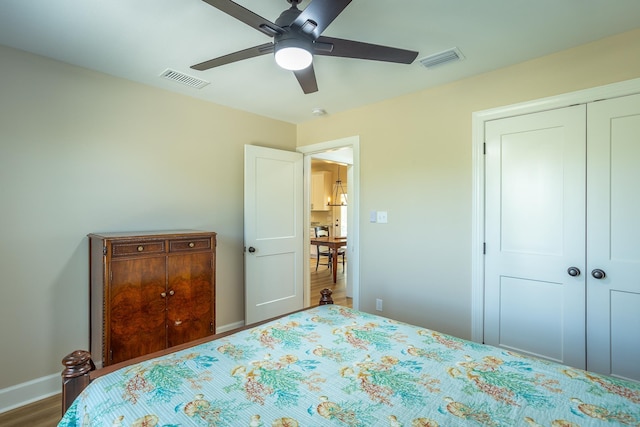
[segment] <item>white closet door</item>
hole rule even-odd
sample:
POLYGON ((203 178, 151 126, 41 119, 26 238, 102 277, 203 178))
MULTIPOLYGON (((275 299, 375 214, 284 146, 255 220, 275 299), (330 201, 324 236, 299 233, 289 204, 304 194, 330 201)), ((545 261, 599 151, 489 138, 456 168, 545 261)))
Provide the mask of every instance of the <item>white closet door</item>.
POLYGON ((585 281, 584 277, 585 255, 585 105, 566 108, 493 121, 486 124, 486 205, 485 308, 485 342, 494 345, 545 358, 581 368, 585 368, 585 281), (583 272, 574 278, 566 272, 571 266, 583 272))
POLYGON ((587 308, 587 369, 607 374, 640 381, 640 94, 591 103, 588 107, 587 182, 588 261, 587 284, 588 299, 587 308), (597 280, 592 273, 593 269, 601 269, 606 277, 597 280))

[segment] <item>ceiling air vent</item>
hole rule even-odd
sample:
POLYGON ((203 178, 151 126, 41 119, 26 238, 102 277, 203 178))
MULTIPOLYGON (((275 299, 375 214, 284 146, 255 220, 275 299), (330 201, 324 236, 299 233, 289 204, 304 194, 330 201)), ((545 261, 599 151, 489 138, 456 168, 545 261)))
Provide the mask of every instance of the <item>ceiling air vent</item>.
POLYGON ((175 70, 167 69, 160 76, 170 80, 178 82, 188 86, 200 89, 209 84, 210 82, 176 71, 175 70))
POLYGON ((458 48, 453 48, 448 50, 428 56, 419 60, 420 63, 426 68, 432 68, 446 64, 452 62, 463 60, 464 56, 458 48))

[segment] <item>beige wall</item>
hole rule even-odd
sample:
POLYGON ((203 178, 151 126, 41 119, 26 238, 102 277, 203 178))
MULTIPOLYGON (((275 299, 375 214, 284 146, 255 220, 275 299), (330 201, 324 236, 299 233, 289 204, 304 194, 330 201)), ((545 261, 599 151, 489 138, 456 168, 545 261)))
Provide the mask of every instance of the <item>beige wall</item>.
MULTIPOLYGON (((376 297, 384 300, 384 315, 467 338, 471 337, 471 236, 472 168, 471 117, 473 112, 640 77, 640 29, 563 52, 399 98, 323 118, 298 126, 298 146, 360 135, 360 253, 361 309, 374 313, 376 297), (388 210, 388 224, 371 224, 368 220, 371 210, 388 210)), ((450 66, 465 66, 461 63, 450 66)))
POLYGON ((217 322, 219 326, 243 321, 243 148, 246 142, 290 150, 295 148, 296 126, 219 106, 42 58, 0 46, 0 280, 2 293, 0 297, 0 410, 2 388, 60 372, 60 359, 74 348, 88 348, 87 232, 191 228, 218 231, 217 322))

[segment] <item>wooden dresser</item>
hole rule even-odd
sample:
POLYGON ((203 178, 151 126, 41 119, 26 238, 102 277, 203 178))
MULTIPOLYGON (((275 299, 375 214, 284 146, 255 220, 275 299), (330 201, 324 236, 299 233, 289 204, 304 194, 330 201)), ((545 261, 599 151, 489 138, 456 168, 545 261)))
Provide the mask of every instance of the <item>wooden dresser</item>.
POLYGON ((216 233, 200 231, 181 231, 89 234, 90 286, 90 350, 96 363, 105 366, 210 335, 215 332, 215 267, 216 233))

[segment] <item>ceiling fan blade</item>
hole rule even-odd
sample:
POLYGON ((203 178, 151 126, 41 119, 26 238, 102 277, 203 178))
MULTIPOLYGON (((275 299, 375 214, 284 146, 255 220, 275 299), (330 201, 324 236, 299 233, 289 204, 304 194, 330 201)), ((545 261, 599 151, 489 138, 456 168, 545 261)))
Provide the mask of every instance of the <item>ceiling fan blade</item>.
POLYGON ((302 70, 294 71, 294 75, 295 75, 302 89, 305 94, 313 93, 318 91, 318 88, 313 65, 312 63, 310 66, 302 70))
POLYGON ((297 27, 307 34, 312 35, 314 39, 318 38, 320 35, 343 10, 350 4, 351 0, 312 0, 310 4, 304 9, 290 25, 292 27, 297 27))
POLYGON ((320 47, 314 50, 314 54, 319 55, 373 60, 409 64, 416 59, 419 52, 402 49, 349 40, 321 36, 316 41, 320 47), (332 44, 332 48, 326 47, 332 44))
POLYGON ((190 68, 201 71, 220 66, 234 62, 259 56, 270 53, 273 53, 274 49, 274 45, 271 41, 264 44, 256 46, 216 58, 191 66, 190 68))
POLYGON ((281 34, 285 31, 281 27, 270 21, 260 16, 238 4, 230 0, 203 0, 203 1, 225 13, 258 30, 271 37, 277 34, 281 34))

